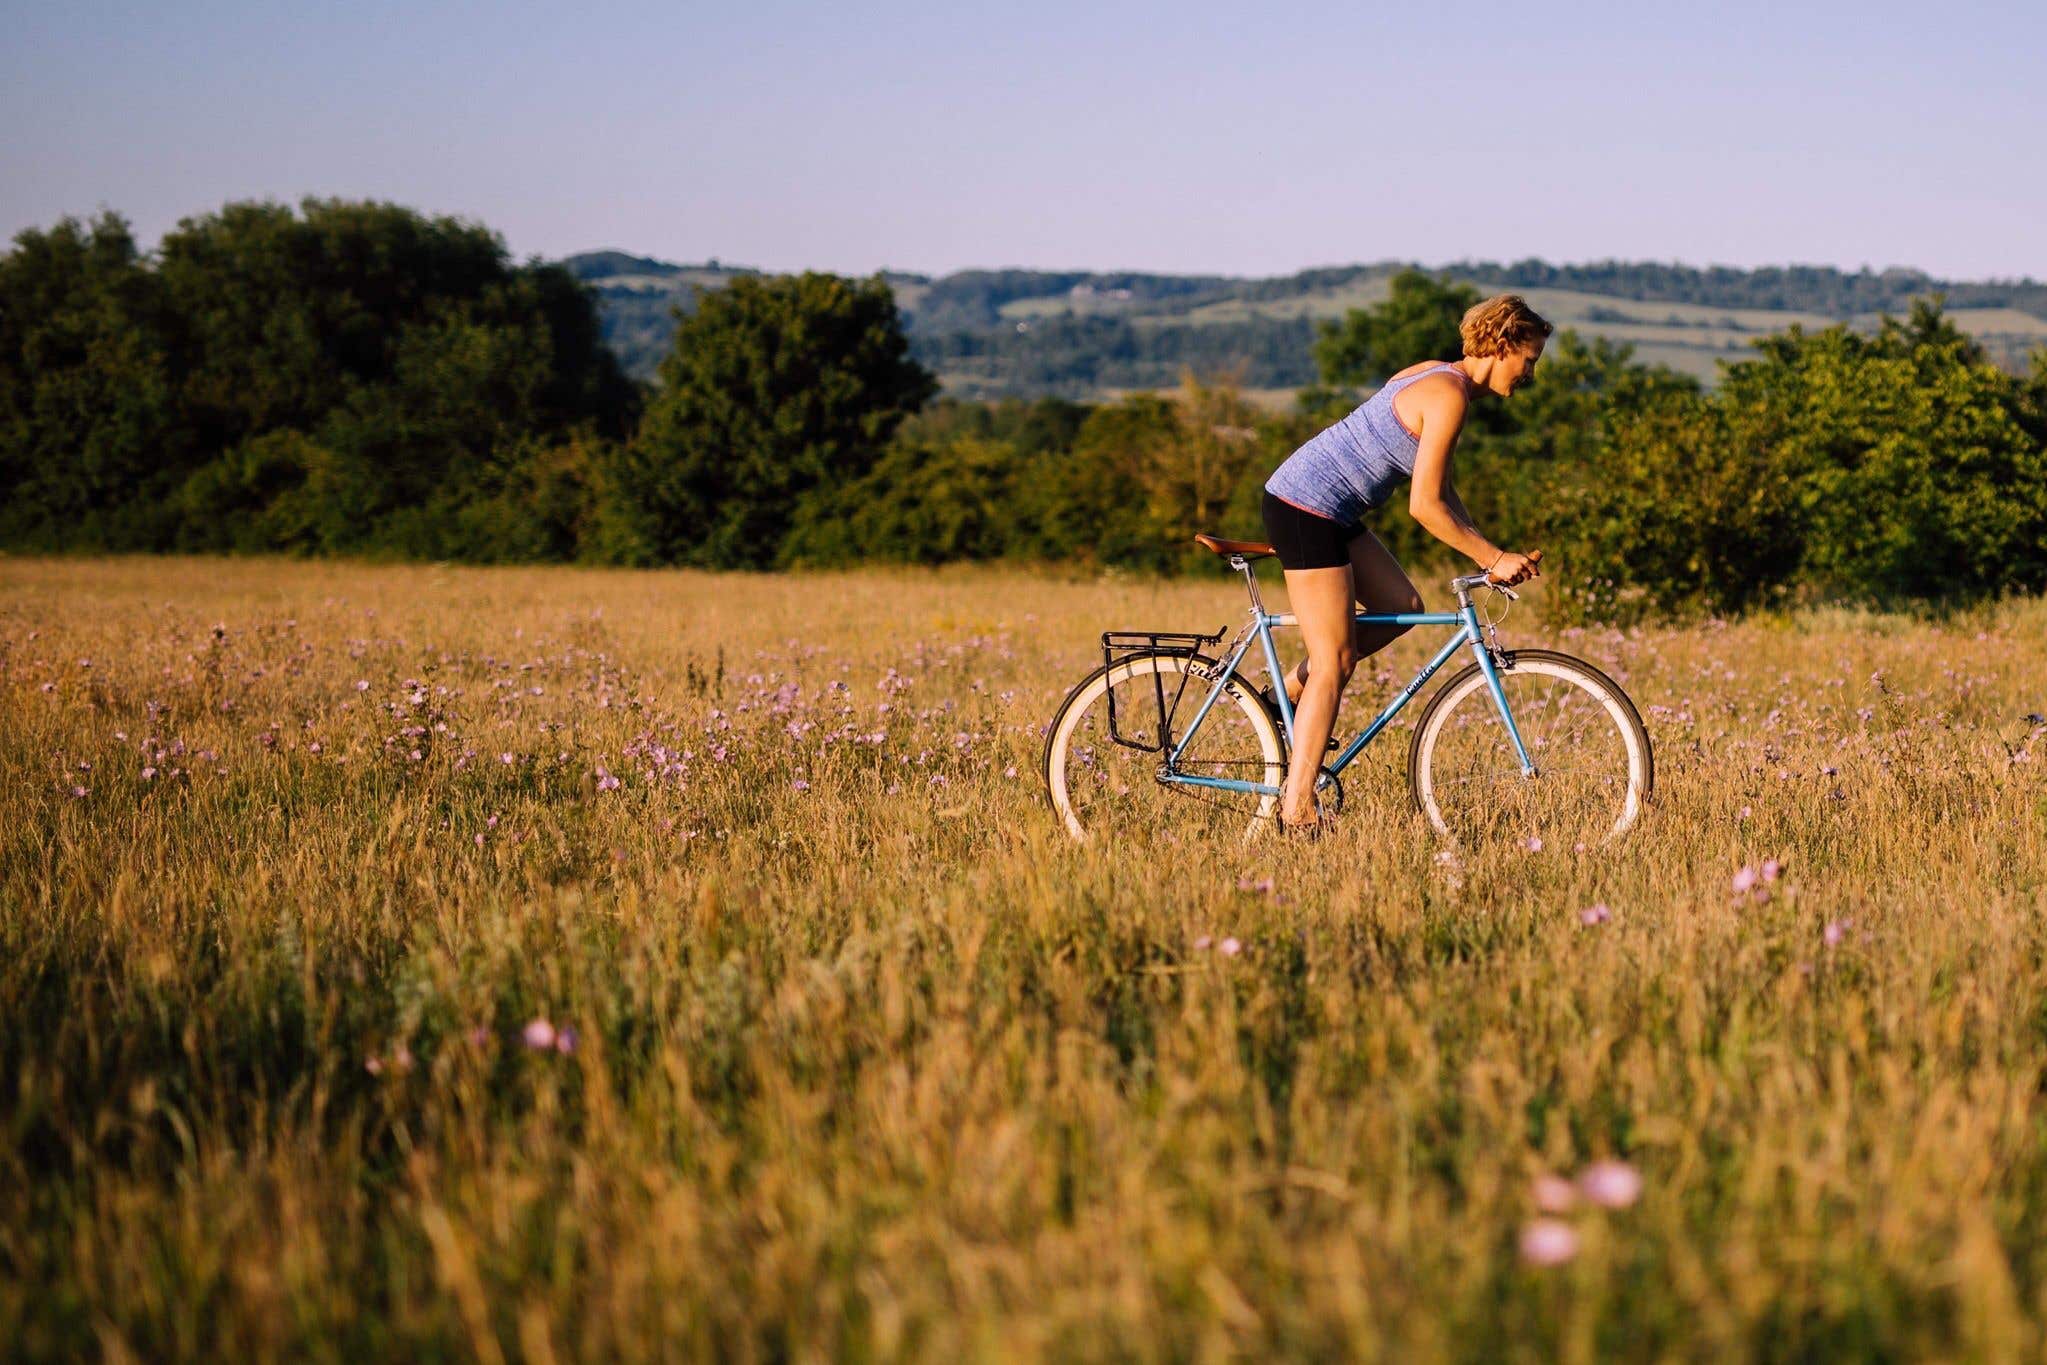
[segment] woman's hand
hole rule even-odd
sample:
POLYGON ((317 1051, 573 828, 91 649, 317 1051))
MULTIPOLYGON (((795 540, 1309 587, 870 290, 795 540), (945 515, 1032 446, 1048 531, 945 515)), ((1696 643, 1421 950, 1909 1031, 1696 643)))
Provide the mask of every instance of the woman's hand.
POLYGON ((1493 582, 1508 586, 1515 585, 1540 574, 1539 562, 1542 556, 1540 549, 1528 553, 1504 552, 1488 572, 1488 576, 1493 582))

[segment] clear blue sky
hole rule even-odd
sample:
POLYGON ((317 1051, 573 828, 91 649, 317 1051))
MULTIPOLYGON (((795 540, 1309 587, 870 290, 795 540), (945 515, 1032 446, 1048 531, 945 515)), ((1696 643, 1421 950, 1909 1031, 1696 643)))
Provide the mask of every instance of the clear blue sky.
POLYGON ((109 207, 129 217, 146 246, 181 219, 237 198, 376 197, 489 223, 520 257, 614 247, 664 258, 857 271, 1015 265, 1261 274, 1392 257, 1440 264, 1457 258, 1907 265, 1957 279, 2047 274, 2047 4, 1606 4, 1114 3, 822 3, 817 0, 733 0, 721 5, 222 0, 211 3, 0 0, 0 235, 109 207))

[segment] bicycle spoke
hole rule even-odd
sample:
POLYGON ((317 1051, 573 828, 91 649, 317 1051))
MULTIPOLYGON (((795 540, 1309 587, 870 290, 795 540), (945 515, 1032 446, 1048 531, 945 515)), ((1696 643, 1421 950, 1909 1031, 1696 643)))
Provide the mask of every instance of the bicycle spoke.
POLYGON ((1085 827, 1111 828, 1119 837, 1143 833, 1175 836, 1181 831, 1244 834, 1272 805, 1267 795, 1160 779, 1172 747, 1182 746, 1174 771, 1183 776, 1228 778, 1277 784, 1284 770, 1275 761, 1279 742, 1255 702, 1233 690, 1218 697, 1189 737, 1185 728, 1207 697, 1213 683, 1191 672, 1185 660, 1168 656, 1155 665, 1148 659, 1115 676, 1074 715, 1064 715, 1064 748, 1055 744, 1047 755, 1064 768, 1055 778, 1055 802, 1063 797, 1067 813, 1085 827), (1113 694, 1115 722, 1112 734, 1109 703, 1113 694))
POLYGON ((1587 724, 1596 717, 1611 721, 1602 704, 1595 702, 1588 702, 1581 710, 1568 732, 1561 738, 1567 741, 1574 740, 1583 734, 1587 724))
POLYGON ((1469 685, 1440 719, 1428 752, 1428 790, 1434 793, 1438 816, 1459 837, 1504 837, 1529 848, 1582 846, 1604 837, 1621 820, 1629 794, 1629 738, 1588 676, 1558 672, 1556 665, 1530 661, 1530 666, 1500 670, 1499 682, 1535 775, 1527 776, 1488 687, 1469 685))

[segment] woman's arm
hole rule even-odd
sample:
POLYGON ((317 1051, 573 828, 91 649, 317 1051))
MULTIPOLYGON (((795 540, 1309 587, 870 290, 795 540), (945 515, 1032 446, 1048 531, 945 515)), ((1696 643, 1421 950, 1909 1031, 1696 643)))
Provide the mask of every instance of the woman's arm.
POLYGON ((1422 423, 1410 494, 1410 513, 1431 534, 1473 560, 1482 569, 1490 568, 1503 552, 1479 532, 1450 482, 1450 458, 1466 412, 1467 400, 1448 383, 1427 385, 1427 391, 1416 395, 1422 400, 1422 423))
POLYGON ((1442 492, 1443 500, 1455 517, 1460 518, 1466 525, 1475 526, 1475 519, 1471 516, 1454 487, 1454 477, 1446 477, 1442 492))

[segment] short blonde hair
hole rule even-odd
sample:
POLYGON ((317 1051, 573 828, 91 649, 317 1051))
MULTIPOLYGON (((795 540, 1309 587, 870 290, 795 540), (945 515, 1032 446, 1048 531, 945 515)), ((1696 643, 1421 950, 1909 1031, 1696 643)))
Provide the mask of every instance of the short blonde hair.
POLYGON ((1522 296, 1515 294, 1499 294, 1474 305, 1464 313, 1460 323, 1463 353, 1473 357, 1502 356, 1552 334, 1552 325, 1533 311, 1522 296))

